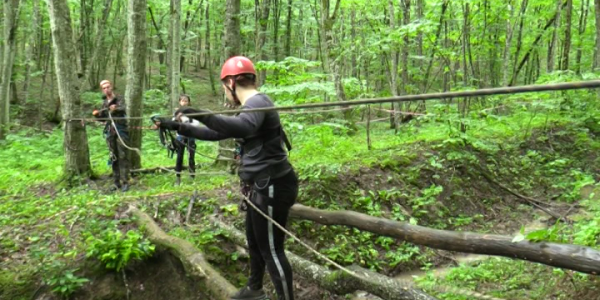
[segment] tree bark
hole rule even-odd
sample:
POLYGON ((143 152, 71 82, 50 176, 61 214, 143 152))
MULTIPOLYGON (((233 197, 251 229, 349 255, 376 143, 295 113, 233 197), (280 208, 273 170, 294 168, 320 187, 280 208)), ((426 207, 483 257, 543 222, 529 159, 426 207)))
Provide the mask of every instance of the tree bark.
POLYGON ((595 30, 596 28, 595 37, 595 44, 593 62, 592 71, 597 71, 600 67, 600 0, 594 0, 595 20, 595 30))
POLYGON ((482 234, 467 232, 458 232, 432 229, 403 222, 398 222, 350 211, 327 211, 296 204, 291 208, 290 216, 309 220, 326 225, 345 225, 378 234, 397 238, 403 241, 438 249, 461 252, 501 256, 531 261, 540 263, 555 267, 564 268, 595 275, 600 274, 600 251, 588 247, 573 245, 542 242, 536 243, 525 240, 514 242, 512 237, 492 234, 482 234))
MULTIPOLYGON (((142 144, 142 130, 141 132, 142 120, 138 117, 142 117, 143 107, 143 101, 144 81, 146 57, 146 12, 147 0, 128 0, 128 19, 127 23, 128 33, 128 46, 127 81, 127 85, 125 93, 125 99, 127 106, 127 115, 133 118, 129 120, 129 139, 130 147, 136 148, 141 150, 142 144)), ((130 157, 131 168, 136 169, 141 168, 141 158, 138 152, 133 151, 129 151, 130 157)))
POLYGON ((200 278, 200 283, 205 291, 210 295, 212 299, 223 300, 229 300, 231 295, 236 292, 236 288, 230 283, 216 270, 207 262, 203 255, 194 245, 187 241, 179 238, 168 235, 146 214, 135 207, 130 206, 127 212, 135 216, 136 223, 145 233, 150 241, 156 245, 167 249, 181 260, 186 270, 186 273, 191 274, 200 278))
MULTIPOLYGON (((350 266, 348 269, 361 277, 358 278, 341 270, 335 271, 331 271, 326 268, 298 256, 286 250, 286 255, 295 273, 327 290, 339 295, 345 295, 359 290, 368 292, 387 300, 434 300, 435 298, 422 292, 422 291, 410 288, 406 285, 394 279, 362 268, 358 266, 350 266)), ((236 244, 243 247, 247 247, 245 235, 241 232, 233 227, 213 217, 210 218, 214 226, 223 230, 228 233, 228 238, 236 244)))
MULTIPOLYGON (((408 94, 408 89, 407 87, 410 83, 409 71, 409 67, 410 67, 408 58, 410 49, 409 42, 410 44, 409 34, 405 32, 403 39, 403 44, 401 58, 401 62, 402 68, 401 75, 402 81, 400 94, 404 95, 408 94)), ((410 22, 411 17, 410 16, 411 4, 411 0, 402 0, 403 16, 402 22, 404 26, 408 26, 410 22)), ((403 117, 399 111, 403 109, 403 104, 397 103, 394 109, 396 110, 395 117, 396 123, 400 117, 402 122, 408 120, 401 117, 403 117)), ((408 111, 411 103, 404 103, 404 109, 408 111)), ((398 126, 395 126, 395 134, 398 130, 398 126)))
POLYGON ((5 0, 3 5, 4 15, 4 32, 3 30, 4 43, 2 59, 2 64, 0 70, 0 109, 0 135, 0 140, 4 140, 6 135, 7 127, 10 121, 10 84, 12 77, 12 73, 15 55, 15 48, 18 23, 20 6, 20 0, 5 0))
MULTIPOLYGON (((511 25, 513 19, 514 13, 513 15, 514 9, 511 7, 509 8, 510 14, 509 12, 509 17, 506 21, 506 31, 505 46, 503 54, 503 79, 502 86, 509 86, 509 78, 511 54, 511 50, 514 30, 523 14, 519 13, 517 20, 511 25)), ((527 5, 527 0, 523 0, 521 3, 521 9, 527 5)), ((512 1, 506 4, 508 6, 512 6, 512 1)))
POLYGON ((587 25, 587 21, 589 9, 589 0, 581 1, 581 13, 578 26, 579 40, 576 53, 576 73, 581 75, 581 65, 583 41, 583 37, 585 33, 587 25))
POLYGON ((286 31, 285 56, 287 57, 291 56, 291 42, 292 30, 291 23, 292 25, 293 7, 293 0, 288 0, 287 9, 286 31))
MULTIPOLYGON (((265 46, 267 34, 267 29, 269 18, 270 8, 271 4, 271 0, 255 0, 255 11, 257 12, 256 21, 257 26, 256 30, 256 34, 255 51, 257 60, 267 60, 267 54, 266 56, 265 46)), ((257 75, 257 85, 260 86, 264 84, 266 74, 266 70, 260 70, 257 75)))
MULTIPOLYGON (((532 52, 536 49, 537 43, 541 40, 545 33, 548 28, 553 25, 557 17, 556 13, 552 18, 548 20, 546 24, 542 30, 538 35, 532 44, 530 48, 521 60, 519 64, 514 68, 513 76, 510 81, 510 86, 513 86, 515 84, 519 74, 521 70, 530 57, 532 52)), ((518 54, 515 57, 515 64, 518 59, 518 54)), ((519 38, 519 44, 520 42, 520 36, 519 38)))
POLYGON ((558 40, 558 32, 560 27, 561 13, 563 0, 557 0, 556 9, 556 16, 553 28, 552 38, 548 49, 547 66, 547 72, 550 73, 554 71, 556 55, 556 51, 558 40))
POLYGON ((33 17, 29 34, 28 46, 26 49, 26 68, 25 79, 23 87, 23 98, 26 103, 29 96, 29 89, 31 77, 31 72, 35 64, 33 61, 34 52, 37 47, 38 49, 40 45, 36 45, 38 41, 37 40, 37 35, 40 22, 40 17, 39 0, 33 0, 33 17))
POLYGON ((224 47, 223 55, 222 59, 223 61, 230 57, 237 55, 240 55, 240 50, 241 46, 240 41, 240 15, 241 5, 240 0, 226 0, 225 27, 224 35, 223 39, 224 47))
POLYGON ((82 60, 83 65, 82 66, 84 73, 82 80, 82 86, 87 83, 88 83, 91 90, 96 89, 97 84, 96 80, 91 80, 90 76, 91 76, 93 69, 94 63, 96 63, 98 55, 100 51, 103 47, 104 36, 104 32, 112 6, 112 0, 106 0, 102 14, 102 18, 100 22, 97 22, 96 27, 95 37, 96 37, 92 52, 91 58, 86 62, 86 60, 82 60))
MULTIPOLYGON (((226 0, 225 26, 225 30, 223 38, 223 43, 222 62, 231 57, 241 54, 241 31, 240 24, 241 2, 240 0, 226 0)), ((233 159, 233 152, 221 150, 222 149, 227 149, 234 148, 234 143, 232 139, 219 141, 219 157, 224 157, 233 159)), ((220 163, 229 166, 232 170, 236 165, 232 162, 225 161, 220 163)))
MULTIPOLYGON (((200 0, 196 8, 192 13, 192 8, 193 0, 189 0, 188 5, 189 3, 189 7, 186 13, 186 16, 184 24, 184 32, 182 40, 186 41, 189 30, 189 29, 194 22, 195 16, 197 16, 199 12, 203 5, 203 0, 200 0)), ((185 59, 186 55, 181 55, 180 60, 180 70, 181 72, 185 72, 185 59)), ((199 36, 198 35, 198 40, 200 40, 199 36)), ((185 49, 182 51, 185 52, 185 49)), ((200 15, 202 15, 201 12, 200 15)), ((185 43, 188 44, 190 43, 185 43)))
POLYGON ((149 14, 158 39, 158 47, 159 49, 165 51, 163 52, 159 52, 158 55, 159 60, 159 64, 163 64, 165 61, 165 53, 167 50, 167 46, 166 46, 161 33, 160 28, 157 23, 151 6, 149 4, 148 8, 149 14))
MULTIPOLYGON (((274 0, 274 5, 272 6, 274 23, 273 26, 273 58, 277 63, 280 59, 279 58, 280 45, 279 47, 279 23, 281 15, 281 8, 280 1, 284 0, 274 0)), ((278 71, 275 71, 273 75, 274 75, 275 81, 277 81, 279 76, 278 71)), ((264 85, 264 80, 263 83, 264 85)))
MULTIPOLYGON (((393 97, 398 96, 398 86, 397 82, 398 74, 398 67, 399 59, 398 46, 396 43, 392 42, 390 53, 391 62, 390 79, 390 91, 393 97)), ((394 0, 388 0, 389 20, 390 31, 396 31, 396 22, 395 13, 394 0)), ((402 105, 399 103, 393 103, 392 101, 391 106, 390 123, 390 129, 396 129, 397 125, 396 118, 396 114, 397 106, 402 105)))
POLYGON ((170 23, 172 34, 170 58, 171 66, 171 78, 170 87, 171 103, 173 110, 179 106, 180 84, 180 67, 181 45, 181 0, 171 0, 171 23, 170 23))
POLYGON ((212 92, 214 96, 217 96, 216 86, 215 79, 213 64, 213 58, 211 52, 211 41, 210 43, 211 38, 210 15, 210 3, 208 0, 205 12, 206 35, 205 38, 205 48, 206 54, 205 58, 206 62, 206 66, 209 72, 210 83, 212 92))
POLYGON ((81 122, 70 121, 71 118, 79 117, 81 115, 80 84, 75 72, 76 68, 74 59, 76 47, 73 41, 69 7, 66 0, 47 0, 48 5, 53 43, 55 52, 54 53, 55 68, 62 113, 62 118, 65 122, 64 129, 64 150, 65 156, 64 175, 69 181, 77 177, 84 178, 89 177, 91 173, 88 144, 84 124, 81 122))
POLYGON ((429 88, 429 78, 434 61, 435 55, 438 50, 437 49, 441 34, 441 32, 445 22, 445 14, 449 5, 448 0, 443 0, 441 7, 440 19, 436 31, 434 43, 432 47, 431 57, 430 55, 429 63, 425 72, 422 89, 421 88, 421 93, 426 93, 429 88))
POLYGON ((572 14, 573 1, 571 0, 567 0, 566 4, 565 29, 564 42, 563 55, 561 65, 561 70, 568 70, 570 65, 569 59, 570 55, 571 41, 572 14))

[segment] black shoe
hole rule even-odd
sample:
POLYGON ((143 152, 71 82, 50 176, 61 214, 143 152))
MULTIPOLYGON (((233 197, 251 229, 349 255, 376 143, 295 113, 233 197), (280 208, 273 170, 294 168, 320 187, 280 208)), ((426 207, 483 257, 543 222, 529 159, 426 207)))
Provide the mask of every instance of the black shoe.
POLYGON ((263 300, 267 299, 266 295, 261 288, 261 290, 253 290, 246 286, 230 297, 231 300, 263 300))
POLYGON ((124 192, 128 191, 129 189, 129 188, 128 184, 124 184, 121 188, 121 191, 124 192))

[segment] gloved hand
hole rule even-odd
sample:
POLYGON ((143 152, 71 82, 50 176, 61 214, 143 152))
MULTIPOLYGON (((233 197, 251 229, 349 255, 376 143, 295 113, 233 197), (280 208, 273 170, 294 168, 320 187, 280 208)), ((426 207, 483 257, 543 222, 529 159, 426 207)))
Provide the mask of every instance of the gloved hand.
POLYGON ((173 130, 177 131, 180 127, 180 123, 178 122, 172 121, 166 118, 158 118, 156 119, 155 120, 155 125, 163 129, 173 130))

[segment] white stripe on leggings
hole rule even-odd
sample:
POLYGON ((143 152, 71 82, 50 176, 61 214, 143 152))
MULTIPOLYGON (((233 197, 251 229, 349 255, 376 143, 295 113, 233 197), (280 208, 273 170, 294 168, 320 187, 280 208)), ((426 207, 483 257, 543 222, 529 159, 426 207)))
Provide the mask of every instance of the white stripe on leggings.
MULTIPOLYGON (((273 222, 269 220, 268 223, 268 236, 271 253, 272 257, 280 274, 285 297, 286 300, 292 299, 290 297, 286 279, 282 266, 275 251, 274 239, 273 230, 273 222)), ((273 207, 268 205, 268 214, 270 218, 273 218, 273 207)))

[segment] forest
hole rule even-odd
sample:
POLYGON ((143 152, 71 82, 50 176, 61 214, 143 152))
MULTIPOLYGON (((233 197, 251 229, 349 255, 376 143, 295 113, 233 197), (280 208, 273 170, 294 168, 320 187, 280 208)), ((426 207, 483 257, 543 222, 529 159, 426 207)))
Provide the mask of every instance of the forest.
MULTIPOLYGON (((600 0, 216 0, 3 0, 0 10, 0 300, 106 299, 143 300, 178 299, 421 300, 510 299, 600 299, 600 109, 600 0), (283 178, 269 173, 269 204, 262 205, 258 181, 242 182, 253 154, 245 148, 257 137, 234 132, 219 141, 183 133, 185 128, 222 133, 214 126, 262 115, 280 120, 275 143, 297 177, 297 197, 286 207, 282 225, 270 211, 282 203, 271 195, 283 178), (259 296, 245 299, 232 296, 242 288, 252 289, 257 257, 267 265, 259 296), (252 111, 254 98, 268 96, 274 106, 252 111), (252 232, 269 236, 258 255, 252 232), (293 276, 289 287, 283 274, 288 260, 293 276), (273 244, 273 231, 280 235, 285 252, 273 244), (231 62, 247 71, 227 74, 231 62), (258 217, 268 232, 249 226, 258 217)), ((265 132, 260 147, 266 150, 272 136, 265 132)))

